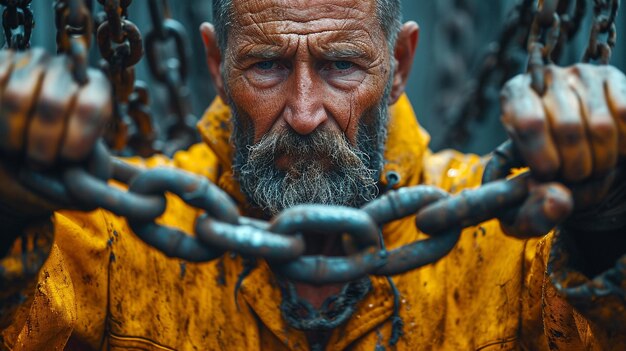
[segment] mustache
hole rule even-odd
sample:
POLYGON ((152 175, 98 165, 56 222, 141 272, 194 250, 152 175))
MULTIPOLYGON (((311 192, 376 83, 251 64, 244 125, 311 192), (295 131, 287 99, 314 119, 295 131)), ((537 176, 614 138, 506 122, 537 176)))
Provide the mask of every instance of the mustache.
POLYGON ((284 209, 300 204, 310 203, 358 207, 374 198, 378 192, 375 179, 376 171, 368 167, 369 155, 350 144, 342 131, 331 128, 321 128, 307 135, 301 135, 292 130, 279 130, 267 133, 258 143, 247 147, 245 161, 237 168, 240 185, 251 201, 270 215, 275 215, 284 209), (290 162, 285 169, 279 169, 276 164, 276 158, 287 155, 290 162))
POLYGON ((273 163, 278 156, 288 156, 292 160, 291 167, 299 168, 312 166, 315 160, 324 160, 334 166, 340 166, 341 168, 364 167, 364 161, 369 160, 369 156, 350 144, 341 130, 330 128, 322 128, 306 135, 301 135, 290 129, 285 129, 268 133, 256 144, 248 147, 248 162, 269 164, 273 163))

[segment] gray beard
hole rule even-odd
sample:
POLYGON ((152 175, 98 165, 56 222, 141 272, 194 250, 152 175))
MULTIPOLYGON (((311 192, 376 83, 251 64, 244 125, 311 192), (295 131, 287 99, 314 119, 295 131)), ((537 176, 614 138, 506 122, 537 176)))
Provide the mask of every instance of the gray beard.
POLYGON ((243 117, 234 104, 230 104, 233 115, 233 130, 232 139, 235 149, 233 168, 242 190, 252 205, 261 209, 269 216, 274 216, 285 209, 301 204, 317 204, 359 207, 375 198, 378 194, 377 182, 384 163, 384 149, 387 129, 389 85, 383 97, 375 107, 365 113, 359 120, 356 147, 350 144, 342 131, 322 127, 307 135, 300 135, 291 129, 268 132, 258 143, 253 144, 253 128, 243 128, 241 122, 243 117), (275 161, 278 156, 288 156, 292 161, 286 170, 277 169, 275 161))

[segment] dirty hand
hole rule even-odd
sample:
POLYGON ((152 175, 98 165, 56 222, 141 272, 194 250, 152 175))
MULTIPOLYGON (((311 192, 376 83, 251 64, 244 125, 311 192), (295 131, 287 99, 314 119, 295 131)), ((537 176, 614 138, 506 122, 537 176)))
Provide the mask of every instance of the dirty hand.
POLYGON ((615 67, 578 64, 567 68, 548 66, 545 70, 545 92, 541 96, 531 88, 531 79, 529 75, 520 75, 509 81, 503 89, 501 97, 503 124, 532 175, 531 196, 514 218, 503 224, 509 234, 519 236, 542 235, 561 222, 573 211, 585 210, 602 200, 610 188, 615 186, 615 175, 620 166, 618 161, 626 155, 626 76, 615 67))
POLYGON ((83 86, 79 86, 72 77, 70 59, 65 56, 50 56, 40 49, 35 49, 24 52, 0 51, 0 142, 0 220, 7 221, 13 218, 31 218, 48 214, 58 206, 44 199, 25 188, 16 180, 18 171, 24 168, 40 171, 59 170, 64 166, 82 161, 88 157, 112 112, 110 90, 108 82, 100 72, 93 70, 88 71, 89 82, 83 86))

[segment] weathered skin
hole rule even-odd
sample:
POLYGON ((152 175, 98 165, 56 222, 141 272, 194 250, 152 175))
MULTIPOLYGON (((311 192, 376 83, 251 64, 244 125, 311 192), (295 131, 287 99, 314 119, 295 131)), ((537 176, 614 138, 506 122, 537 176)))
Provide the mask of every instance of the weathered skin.
POLYGON ((374 2, 354 1, 249 1, 235 2, 235 13, 243 16, 236 15, 230 40, 232 44, 224 54, 225 84, 232 100, 253 126, 256 141, 272 129, 292 128, 300 134, 307 134, 320 127, 341 129, 351 142, 355 143, 358 118, 375 105, 380 99, 390 74, 389 65, 391 58, 387 50, 379 50, 387 45, 384 34, 372 15, 374 2), (344 62, 352 66, 347 69, 341 69, 344 62))

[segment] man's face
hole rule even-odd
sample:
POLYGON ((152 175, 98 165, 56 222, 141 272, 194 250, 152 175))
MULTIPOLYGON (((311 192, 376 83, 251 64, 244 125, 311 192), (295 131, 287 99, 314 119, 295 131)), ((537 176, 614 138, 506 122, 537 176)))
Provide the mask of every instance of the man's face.
POLYGON ((283 0, 261 0, 257 1, 234 1, 234 14, 227 48, 223 55, 225 85, 235 119, 234 139, 236 151, 234 168, 244 191, 256 204, 274 214, 287 207, 300 203, 319 203, 358 206, 374 197, 376 192, 375 181, 382 164, 382 150, 391 72, 388 44, 376 15, 376 1, 350 0, 323 0, 305 1, 283 0))

